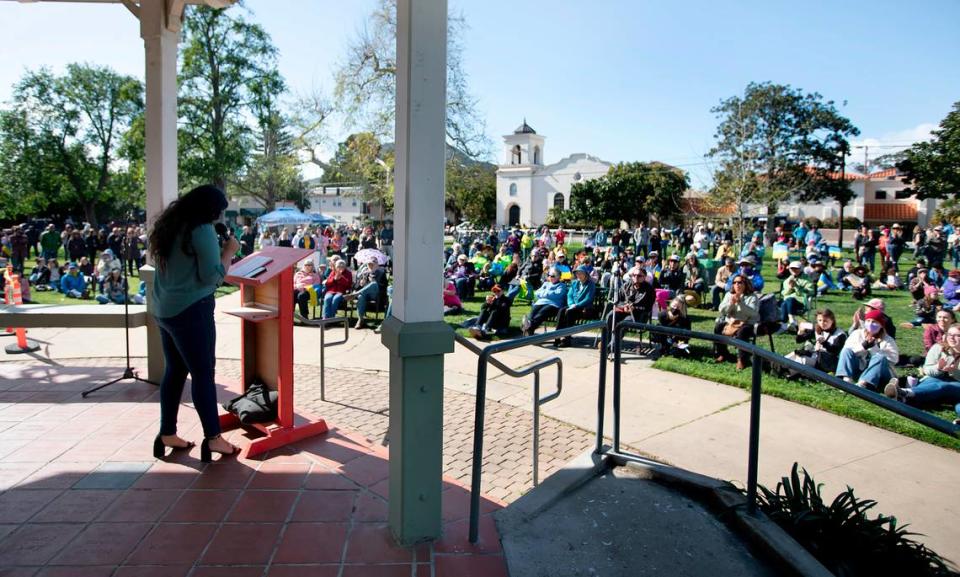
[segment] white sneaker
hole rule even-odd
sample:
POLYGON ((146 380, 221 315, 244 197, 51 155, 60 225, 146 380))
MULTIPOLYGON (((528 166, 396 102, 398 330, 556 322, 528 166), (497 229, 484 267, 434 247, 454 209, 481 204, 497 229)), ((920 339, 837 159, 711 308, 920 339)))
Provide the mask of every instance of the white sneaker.
POLYGON ((906 382, 906 388, 911 388, 911 389, 917 385, 919 381, 918 381, 917 377, 911 375, 907 377, 906 382))
POLYGON ((522 318, 521 323, 521 329, 524 333, 525 332, 529 331, 530 325, 530 320, 528 315, 524 315, 522 318))
POLYGON ((790 326, 786 323, 781 322, 779 327, 774 333, 775 336, 780 335, 788 331, 789 327, 790 326))
POLYGON ((883 394, 887 397, 894 399, 898 399, 902 394, 900 389, 899 384, 898 378, 894 377, 886 384, 883 390, 883 394))

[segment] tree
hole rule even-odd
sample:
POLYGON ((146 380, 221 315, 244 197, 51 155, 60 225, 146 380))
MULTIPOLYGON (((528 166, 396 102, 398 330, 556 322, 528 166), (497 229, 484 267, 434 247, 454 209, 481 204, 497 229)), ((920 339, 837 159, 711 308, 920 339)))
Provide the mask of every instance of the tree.
POLYGON ((928 198, 955 198, 960 189, 960 101, 958 101, 933 133, 933 140, 917 143, 906 151, 904 160, 896 165, 903 173, 905 182, 909 185, 907 190, 921 199, 928 198))
POLYGON ((392 210, 393 202, 393 187, 389 177, 393 168, 393 152, 385 149, 375 134, 370 131, 352 134, 339 144, 334 156, 327 164, 321 182, 325 184, 334 184, 361 187, 364 202, 378 202, 386 210, 392 210))
MULTIPOLYGON (((804 94, 800 89, 769 83, 748 84, 743 96, 734 96, 723 101, 711 110, 721 120, 715 135, 717 143, 707 155, 720 161, 720 171, 731 174, 715 174, 715 180, 752 179, 750 186, 755 192, 755 200, 766 207, 768 222, 773 222, 780 204, 794 196, 810 200, 823 198, 833 191, 829 175, 840 171, 843 161, 842 151, 850 148, 846 137, 859 135, 859 131, 850 121, 838 113, 832 101, 824 101, 818 93, 804 94)), ((773 242, 774 230, 770 226, 767 232, 768 243, 773 242)))
POLYGON ((496 217, 496 166, 486 163, 472 162, 455 156, 446 161, 445 205, 454 213, 457 221, 467 220, 475 224, 491 223, 496 217))
POLYGON ((256 86, 282 86, 276 67, 277 51, 267 33, 258 25, 247 22, 241 16, 228 14, 225 10, 200 6, 190 9, 183 26, 184 40, 181 52, 179 113, 180 117, 179 144, 181 181, 186 185, 208 182, 225 189, 228 182, 237 182, 254 143, 246 118, 250 114, 256 86))
POLYGON ((89 65, 70 64, 62 77, 45 70, 27 73, 14 89, 14 108, 2 115, 3 151, 11 156, 3 160, 3 177, 13 179, 3 185, 9 195, 31 208, 42 210, 53 205, 82 210, 85 220, 96 226, 98 222, 98 207, 111 207, 115 200, 131 195, 130 182, 118 181, 113 177, 122 170, 118 151, 131 124, 143 114, 143 87, 137 79, 118 74, 108 68, 89 65))
POLYGON ((603 223, 624 220, 630 223, 646 222, 651 215, 663 220, 674 218, 680 213, 680 206, 683 192, 689 188, 688 176, 681 170, 659 162, 618 163, 611 167, 606 175, 599 178, 575 183, 571 189, 571 219, 576 221, 603 223))
MULTIPOLYGON (((335 98, 346 115, 348 125, 359 125, 389 140, 393 132, 395 109, 396 75, 396 0, 381 0, 370 16, 368 27, 350 44, 345 61, 336 74, 335 98)), ((463 17, 454 15, 448 19, 447 49, 447 101, 446 130, 448 143, 473 158, 487 156, 490 145, 485 135, 485 125, 477 106, 476 98, 471 95, 462 63, 463 48, 459 40, 466 25, 463 17)))
POLYGON ((268 211, 273 211, 278 200, 296 201, 301 209, 305 208, 303 200, 304 185, 292 139, 287 127, 287 120, 279 109, 277 98, 284 90, 283 81, 277 76, 268 75, 253 83, 251 90, 252 96, 251 109, 256 119, 255 144, 253 153, 248 157, 242 174, 234 184, 243 194, 256 200, 268 211))

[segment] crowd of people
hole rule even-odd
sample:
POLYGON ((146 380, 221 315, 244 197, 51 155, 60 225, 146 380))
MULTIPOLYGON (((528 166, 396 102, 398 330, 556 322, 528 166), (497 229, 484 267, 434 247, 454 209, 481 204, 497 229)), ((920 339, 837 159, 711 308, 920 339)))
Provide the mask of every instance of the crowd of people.
MULTIPOLYGON (((960 299, 960 234, 950 224, 915 229, 909 238, 901 225, 857 230, 853 257, 845 260, 830 248, 816 224, 774 227, 771 248, 760 225, 737 240, 732 228, 707 224, 670 228, 638 226, 632 230, 595 228, 574 251, 564 229, 491 228, 479 231, 449 230, 455 241, 445 249, 439 295, 445 315, 463 315, 465 302, 483 293, 479 313, 461 324, 478 340, 511 335, 511 310, 518 299, 531 307, 518 324, 521 334, 529 335, 551 322, 560 330, 585 320, 604 319, 611 328, 625 319, 685 329, 691 328, 690 308, 702 307, 718 311, 714 332, 749 342, 760 333, 791 333, 799 346, 788 357, 881 394, 923 406, 949 401, 960 402, 960 386, 952 379, 959 375, 960 344, 951 331, 960 299), (832 310, 817 305, 824 294, 846 294, 863 302, 845 332, 832 310), (926 357, 901 356, 895 338, 897 328, 923 327, 926 357), (887 315, 883 295, 892 291, 910 293, 913 315, 897 323, 887 315), (768 283, 761 266, 769 250, 778 251, 775 273, 780 285, 768 283), (899 268, 910 250, 914 255, 905 274, 899 268)), ((390 315, 393 228, 388 222, 381 227, 348 225, 282 227, 255 232, 250 226, 237 227, 238 259, 266 246, 287 246, 313 250, 313 256, 300 262, 294 278, 294 305, 301 316, 309 317, 312 309, 326 319, 350 302, 359 316, 355 328, 365 328, 370 309, 390 315), (383 258, 364 257, 371 248, 383 258)), ((59 231, 52 223, 38 234, 21 225, 3 232, 2 248, 12 267, 24 275, 26 290, 56 290, 71 298, 94 298, 103 303, 142 302, 143 288, 130 297, 121 272, 136 273, 146 249, 142 227, 74 228, 68 225, 59 231), (36 260, 32 269, 25 270, 31 251, 36 260), (67 262, 60 264, 59 254, 67 254, 67 262)), ((656 354, 690 355, 686 339, 655 336, 656 354)), ((723 345, 715 345, 715 362, 731 362, 743 370, 752 362, 742 350, 733 355, 723 345)), ((572 345, 568 336, 555 339, 558 347, 572 345)))
POLYGON ((146 235, 144 227, 137 225, 126 226, 117 223, 96 227, 86 224, 79 227, 67 222, 60 230, 54 223, 30 222, 13 226, 0 234, 0 257, 12 273, 19 275, 22 295, 25 302, 30 302, 31 290, 57 292, 74 299, 93 299, 102 304, 144 301, 145 287, 142 282, 135 294, 129 294, 128 283, 124 278, 123 271, 129 276, 137 276, 145 261, 146 235))

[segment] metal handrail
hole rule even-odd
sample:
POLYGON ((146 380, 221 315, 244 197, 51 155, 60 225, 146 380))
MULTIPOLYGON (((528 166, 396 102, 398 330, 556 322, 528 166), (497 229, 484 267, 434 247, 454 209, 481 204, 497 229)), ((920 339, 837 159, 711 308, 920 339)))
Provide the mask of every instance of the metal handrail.
MULTIPOLYGON (((950 422, 895 400, 877 394, 811 367, 796 362, 751 343, 727 336, 628 321, 623 321, 616 326, 614 338, 613 412, 613 453, 624 457, 643 458, 620 451, 620 438, 621 354, 623 334, 626 330, 634 329, 651 333, 691 339, 700 339, 733 347, 752 355, 752 372, 747 487, 748 511, 755 512, 757 488, 762 365, 764 361, 786 368, 816 382, 821 382, 891 411, 927 427, 954 437, 960 436, 960 427, 950 422)), ((602 406, 605 382, 601 381, 600 404, 597 432, 597 453, 602 451, 601 441, 603 434, 602 406)))
MULTIPOLYGON (((533 397, 533 455, 532 459, 533 465, 533 486, 539 485, 539 429, 540 407, 545 404, 559 397, 562 392, 563 384, 563 366, 561 357, 553 357, 534 362, 517 369, 513 369, 497 359, 490 357, 489 362, 504 373, 515 378, 520 378, 533 374, 534 378, 533 397), (552 365, 557 365, 557 377, 555 391, 543 397, 540 396, 540 371, 552 365)), ((455 333, 455 341, 479 356, 484 350, 465 337, 455 333)))
POLYGON ((320 327, 320 397, 322 401, 326 401, 325 394, 325 348, 327 347, 346 343, 349 339, 349 331, 350 319, 344 316, 327 318, 328 319, 308 319, 299 314, 299 312, 294 312, 295 318, 301 323, 306 325, 320 327), (325 337, 326 327, 338 324, 343 324, 344 328, 344 337, 340 340, 327 343, 325 337))
MULTIPOLYGON (((533 373, 537 375, 540 369, 551 364, 558 364, 558 368, 563 366, 560 359, 549 359, 532 364, 521 370, 513 370, 491 356, 495 354, 597 329, 602 329, 607 325, 602 321, 595 321, 542 334, 493 343, 481 349, 470 343, 467 347, 478 355, 474 440, 472 461, 469 540, 472 544, 477 542, 479 529, 480 492, 482 469, 483 435, 484 428, 487 372, 487 367, 490 363, 510 376, 523 376, 533 373)), ((602 400, 606 374, 606 363, 602 361, 600 365, 600 410, 602 414, 602 400)), ((604 330, 603 345, 600 352, 603 360, 605 352, 607 339, 604 330)), ((535 375, 535 395, 538 396, 538 386, 539 380, 535 375)))

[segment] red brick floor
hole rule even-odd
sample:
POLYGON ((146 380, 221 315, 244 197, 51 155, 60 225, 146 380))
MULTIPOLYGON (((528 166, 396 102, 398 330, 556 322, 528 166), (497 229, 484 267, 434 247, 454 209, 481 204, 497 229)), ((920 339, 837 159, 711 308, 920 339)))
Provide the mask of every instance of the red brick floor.
MULTIPOLYGON (((157 424, 157 391, 151 384, 121 383, 83 399, 78 392, 115 374, 116 368, 0 363, 0 576, 136 577, 423 576, 507 575, 492 514, 502 504, 485 498, 479 544, 467 543, 468 491, 451 479, 445 481, 443 495, 444 536, 438 541, 409 549, 395 545, 386 523, 388 472, 387 450, 357 434, 334 428, 330 433, 253 459, 227 458, 210 465, 200 464, 198 448, 157 462, 150 455, 157 424)), ((180 434, 190 439, 201 437, 193 408, 183 405, 180 417, 180 434)), ((228 438, 242 446, 246 433, 234 430, 228 438)))

